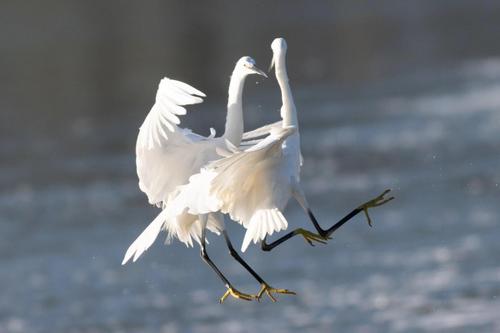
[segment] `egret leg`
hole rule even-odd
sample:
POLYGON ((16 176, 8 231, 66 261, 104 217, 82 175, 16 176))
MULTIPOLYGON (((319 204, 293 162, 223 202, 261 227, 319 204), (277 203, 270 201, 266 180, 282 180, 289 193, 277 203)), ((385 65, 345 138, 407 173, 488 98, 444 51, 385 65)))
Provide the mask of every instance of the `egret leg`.
POLYGON ((244 267, 256 280, 260 283, 261 287, 258 293, 255 297, 259 301, 264 293, 274 302, 278 301, 275 298, 272 293, 286 294, 291 295, 296 295, 296 293, 292 291, 285 289, 281 289, 273 288, 260 277, 243 259, 234 248, 227 234, 226 230, 223 230, 223 235, 225 239, 230 255, 244 267))
POLYGON ((329 239, 322 236, 302 228, 298 228, 286 234, 280 238, 269 244, 266 243, 266 237, 261 242, 261 249, 264 251, 269 251, 276 247, 287 240, 297 235, 301 235, 304 239, 309 245, 314 246, 314 241, 322 244, 326 244, 326 240, 329 239))
POLYGON ((219 302, 223 303, 226 298, 230 295, 235 298, 250 301, 254 298, 252 295, 246 294, 241 292, 234 288, 227 278, 223 274, 212 261, 208 255, 206 248, 206 231, 207 215, 200 215, 199 218, 202 225, 201 246, 201 250, 200 254, 202 259, 215 271, 218 276, 223 282, 227 289, 224 295, 220 298, 219 302))
POLYGON ((308 205, 304 195, 299 191, 293 191, 294 196, 301 206, 306 212, 319 235, 317 235, 301 228, 294 230, 273 242, 267 245, 265 238, 261 243, 261 249, 268 252, 285 241, 297 235, 302 235, 310 245, 313 245, 312 240, 320 242, 319 240, 314 238, 314 236, 319 237, 324 241, 330 239, 331 235, 344 224, 361 212, 364 212, 369 226, 372 226, 372 222, 367 209, 380 206, 394 199, 394 197, 384 198, 385 195, 391 191, 386 189, 383 193, 373 199, 368 201, 354 209, 331 227, 327 229, 323 229, 319 224, 308 205), (304 235, 309 234, 309 239, 304 235))
POLYGON ((385 195, 390 192, 390 188, 384 191, 384 192, 373 199, 366 202, 356 208, 331 227, 327 229, 322 229, 316 219, 312 212, 308 207, 304 207, 306 210, 311 221, 317 230, 320 235, 326 238, 330 238, 331 235, 344 224, 350 220, 355 216, 361 212, 364 212, 369 226, 372 227, 372 222, 368 212, 368 208, 374 208, 382 205, 394 199, 394 197, 385 198, 385 195))

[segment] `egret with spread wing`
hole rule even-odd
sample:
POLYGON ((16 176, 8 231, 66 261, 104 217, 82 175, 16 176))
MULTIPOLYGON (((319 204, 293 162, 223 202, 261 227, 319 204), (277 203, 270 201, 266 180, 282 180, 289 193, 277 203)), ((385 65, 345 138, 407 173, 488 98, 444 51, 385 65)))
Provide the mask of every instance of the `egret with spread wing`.
MULTIPOLYGON (((215 212, 205 215, 201 221, 198 216, 185 213, 172 218, 167 217, 170 202, 177 194, 177 187, 186 183, 191 175, 198 172, 207 162, 219 158, 215 149, 225 147, 227 142, 239 146, 243 133, 242 94, 246 77, 251 74, 267 75, 255 66, 255 61, 249 57, 243 57, 236 64, 230 80, 225 131, 223 136, 215 138, 215 131, 211 128, 211 136, 205 137, 194 133, 190 130, 179 127, 180 120, 178 116, 186 114, 184 106, 203 102, 205 94, 185 83, 167 78, 161 80, 156 96, 156 101, 140 128, 136 146, 136 163, 140 189, 147 194, 150 203, 161 207, 162 211, 130 246, 125 254, 122 265, 131 259, 135 262, 153 243, 162 229, 167 231, 169 240, 174 237, 189 246, 193 246, 193 239, 201 245, 203 258, 221 277, 221 273, 206 254, 204 237, 205 227, 218 234, 223 228, 223 216, 215 212)), ((232 295, 251 300, 251 296, 232 290, 232 295)), ((226 280, 228 287, 230 289, 230 283, 226 280)))
MULTIPOLYGON (((273 52, 273 62, 282 97, 281 117, 283 121, 268 127, 269 136, 246 150, 239 151, 234 147, 232 151, 220 152, 225 158, 213 161, 198 174, 191 176, 189 184, 182 186, 182 190, 191 195, 179 195, 179 201, 173 204, 178 212, 182 212, 185 206, 191 214, 207 214, 218 211, 229 214, 231 218, 244 226, 247 230, 242 245, 242 251, 245 251, 251 242, 261 242, 262 249, 268 251, 295 235, 302 235, 309 244, 316 242, 325 243, 334 231, 358 213, 364 211, 370 224, 368 208, 379 206, 393 199, 383 197, 388 191, 361 205, 329 229, 322 229, 311 211, 300 183, 300 170, 302 162, 299 129, 296 109, 288 80, 285 61, 287 46, 285 39, 276 38, 271 45, 273 52), (270 244, 266 244, 266 237, 287 228, 289 224, 282 213, 288 202, 293 196, 307 213, 317 232, 317 234, 301 228, 294 230, 270 244), (197 194, 203 198, 196 198, 197 194)), ((261 289, 256 297, 260 298, 264 292, 268 294, 278 291, 261 281, 261 289)))

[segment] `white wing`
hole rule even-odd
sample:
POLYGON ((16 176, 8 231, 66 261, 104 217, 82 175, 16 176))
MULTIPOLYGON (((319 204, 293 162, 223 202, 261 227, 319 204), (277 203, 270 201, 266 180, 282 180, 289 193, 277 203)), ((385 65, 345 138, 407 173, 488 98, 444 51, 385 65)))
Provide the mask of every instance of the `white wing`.
POLYGON ((268 209, 260 209, 254 212, 248 224, 247 230, 242 244, 241 251, 244 253, 251 242, 256 243, 263 239, 268 235, 272 235, 276 231, 284 230, 288 227, 288 223, 281 211, 277 208, 272 208, 268 209))
MULTIPOLYGON (((287 228, 287 222, 281 212, 283 198, 288 196, 283 193, 279 193, 279 189, 286 190, 286 186, 279 186, 275 180, 281 181, 282 144, 285 139, 297 131, 293 126, 288 128, 274 128, 267 137, 263 139, 257 144, 243 151, 234 152, 227 157, 212 162, 198 173, 192 176, 188 184, 180 187, 180 192, 174 203, 176 214, 183 213, 187 209, 190 214, 204 214, 220 210, 221 212, 230 214, 232 219, 239 222, 248 229, 243 244, 242 251, 244 251, 251 241, 256 242, 273 233, 287 228)), ((288 183, 285 175, 284 183, 288 183)), ((230 152, 224 152, 225 156, 230 152)))
MULTIPOLYGON (((281 127, 274 126, 280 122, 262 127, 258 130, 265 129, 257 135, 267 135, 267 137, 256 140, 254 145, 246 148, 246 150, 241 150, 242 146, 236 147, 230 142, 226 140, 226 148, 217 147, 216 151, 219 157, 195 174, 190 177, 189 181, 186 185, 178 186, 168 205, 170 212, 167 218, 174 218, 186 212, 193 215, 204 214, 218 211, 224 203, 215 196, 211 195, 211 185, 215 177, 222 173, 223 166, 241 158, 245 160, 255 156, 249 156, 250 153, 264 149, 269 149, 280 143, 289 135, 296 130, 290 128, 285 130, 281 127)), ((240 174, 245 174, 241 170, 240 174)), ((245 164, 240 162, 238 165, 245 164)))
POLYGON ((210 194, 220 201, 220 210, 224 213, 229 213, 232 219, 241 223, 247 230, 242 246, 242 251, 246 250, 251 241, 256 242, 261 240, 266 236, 287 228, 288 224, 281 211, 288 198, 285 185, 288 181, 282 173, 283 167, 283 159, 282 144, 285 139, 297 131, 295 127, 283 128, 274 128, 267 137, 257 144, 244 151, 211 163, 209 167, 217 174, 211 182, 210 194))
POLYGON ((177 188, 178 192, 168 204, 169 214, 169 218, 174 218, 185 213, 197 216, 201 214, 205 214, 218 211, 221 205, 219 200, 215 197, 210 195, 210 185, 215 176, 217 175, 213 170, 202 168, 199 173, 195 174, 189 178, 189 183, 177 188))
POLYGON ((201 97, 206 97, 205 94, 185 83, 167 78, 165 78, 160 81, 156 96, 156 101, 141 127, 137 141, 137 146, 144 149, 151 149, 161 147, 168 141, 169 137, 175 141, 185 139, 184 133, 180 132, 176 125, 180 123, 178 115, 186 115, 186 109, 182 106, 201 103, 204 101, 201 97))
MULTIPOLYGON (((244 224, 250 220, 248 214, 239 214, 237 206, 250 207, 253 201, 260 202, 265 201, 264 197, 261 198, 253 197, 254 191, 260 188, 268 188, 272 183, 272 178, 275 173, 279 173, 282 154, 281 145, 285 139, 296 131, 294 127, 291 127, 271 132, 269 136, 262 140, 257 144, 241 152, 236 153, 228 157, 211 162, 207 168, 211 172, 216 174, 211 181, 210 188, 210 194, 223 203, 222 212, 231 214, 232 219, 240 221, 244 224)), ((249 209, 243 208, 244 212, 249 209)))
MULTIPOLYGON (((186 114, 186 109, 182 106, 201 103, 205 94, 185 83, 167 78, 163 78, 160 83, 156 96, 156 101, 141 127, 138 135, 136 147, 136 163, 140 189, 147 194, 150 203, 158 205, 167 200, 170 193, 178 186, 187 182, 190 175, 198 171, 201 166, 213 157, 216 157, 214 143, 206 138, 193 133, 189 130, 177 127, 180 122, 178 116, 186 114)), ((208 139, 214 136, 214 132, 208 139)))

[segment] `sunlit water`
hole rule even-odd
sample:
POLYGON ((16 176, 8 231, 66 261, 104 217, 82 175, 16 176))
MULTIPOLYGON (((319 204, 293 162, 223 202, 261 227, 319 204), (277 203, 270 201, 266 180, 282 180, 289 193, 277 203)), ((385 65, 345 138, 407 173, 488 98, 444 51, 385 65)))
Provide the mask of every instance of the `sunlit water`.
MULTIPOLYGON (((189 249, 177 242, 165 248, 160 240, 137 263, 119 266, 125 250, 158 211, 147 205, 145 196, 138 190, 132 149, 110 155, 107 148, 121 140, 134 141, 134 128, 120 128, 115 124, 98 128, 83 121, 75 126, 75 138, 82 138, 81 149, 75 152, 67 140, 45 139, 32 143, 4 140, 2 153, 11 160, 2 167, 0 201, 0 332, 291 332, 295 331, 336 332, 500 332, 500 59, 465 64, 457 68, 392 79, 364 91, 337 98, 331 96, 332 86, 298 87, 295 93, 300 115, 304 163, 303 176, 307 194, 319 221, 326 227, 360 203, 392 187, 396 200, 371 212, 375 227, 369 228, 361 215, 340 229, 328 245, 311 247, 297 237, 268 254, 255 247, 245 253, 245 258, 271 285, 296 291, 298 296, 282 296, 275 305, 265 298, 261 303, 229 300, 220 306, 217 299, 226 291, 214 273, 200 260, 197 248, 189 249), (16 147, 25 145, 34 156, 46 155, 42 162, 18 152, 16 147), (86 144, 103 150, 87 149, 86 144), (97 135, 110 130, 112 135, 97 135)), ((222 240, 211 235, 208 251, 238 289, 255 294, 258 283, 228 255, 222 240)), ((292 226, 310 226, 305 215, 293 204, 285 213, 292 226)), ((240 244, 243 232, 237 225, 228 227, 235 243, 240 244)), ((279 113, 272 113, 253 122, 276 120, 279 113)))

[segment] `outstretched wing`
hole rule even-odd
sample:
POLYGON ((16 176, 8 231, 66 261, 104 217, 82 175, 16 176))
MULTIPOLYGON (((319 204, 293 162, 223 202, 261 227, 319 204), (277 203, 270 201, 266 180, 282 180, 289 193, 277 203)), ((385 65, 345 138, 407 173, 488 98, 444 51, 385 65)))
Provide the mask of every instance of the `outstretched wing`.
MULTIPOLYGON (((226 149, 220 148, 216 149, 220 159, 215 159, 197 173, 192 175, 187 184, 177 187, 174 195, 169 203, 169 217, 173 217, 186 212, 195 215, 218 211, 224 206, 230 205, 232 196, 242 191, 238 184, 247 184, 246 175, 254 175, 256 171, 251 171, 259 163, 266 160, 271 150, 276 151, 277 155, 281 155, 281 144, 288 136, 295 132, 295 127, 284 128, 274 128, 267 137, 258 141, 258 143, 245 150, 240 150, 229 142, 226 142, 226 149)), ((232 217, 243 223, 236 213, 232 217)), ((232 212, 230 208, 223 213, 232 212)))
POLYGON ((295 127, 274 128, 267 137, 255 145, 243 151, 210 163, 207 169, 216 174, 210 182, 210 195, 218 199, 221 212, 230 214, 232 219, 241 223, 247 230, 242 246, 242 251, 246 250, 251 241, 256 242, 273 233, 287 228, 287 222, 280 210, 283 202, 287 196, 281 182, 287 182, 286 176, 282 173, 284 166, 282 146, 284 140, 297 131, 295 127))
POLYGON ((198 171, 207 154, 214 154, 213 150, 208 147, 211 143, 201 136, 194 134, 189 130, 178 127, 180 121, 178 116, 187 114, 184 106, 203 102, 205 94, 185 83, 164 77, 160 82, 156 96, 156 101, 140 128, 136 145, 136 164, 140 188, 148 197, 150 203, 158 205, 167 200, 170 193, 178 186, 187 182, 190 175, 198 171))
POLYGON ((230 214, 232 219, 239 222, 248 229, 245 238, 242 250, 245 250, 251 241, 256 242, 273 233, 287 228, 287 222, 280 210, 281 194, 275 190, 283 187, 276 183, 276 179, 281 177, 282 163, 282 142, 297 130, 293 127, 286 128, 274 128, 268 136, 255 145, 243 151, 237 150, 229 145, 227 151, 218 150, 223 157, 210 163, 198 173, 190 177, 188 184, 178 187, 178 192, 175 198, 169 203, 169 207, 174 216, 186 212, 193 214, 204 214, 217 211, 230 214))
POLYGON ((227 157, 211 162, 206 169, 213 174, 210 183, 210 194, 218 199, 222 204, 221 210, 225 213, 229 213, 233 219, 241 222, 246 227, 250 216, 253 212, 248 208, 258 206, 258 203, 266 200, 267 195, 261 196, 258 195, 258 189, 269 188, 268 184, 272 183, 272 179, 279 170, 282 154, 282 144, 285 139, 297 130, 293 127, 281 128, 271 131, 270 135, 255 145, 243 151, 237 152, 227 157))
POLYGON ((186 114, 186 109, 182 106, 203 103, 202 97, 207 97, 204 93, 183 82, 166 78, 160 81, 156 96, 156 101, 146 118, 140 129, 137 141, 137 148, 146 149, 152 149, 164 146, 168 140, 174 141, 186 139, 184 133, 176 126, 181 122, 178 116, 186 114))

